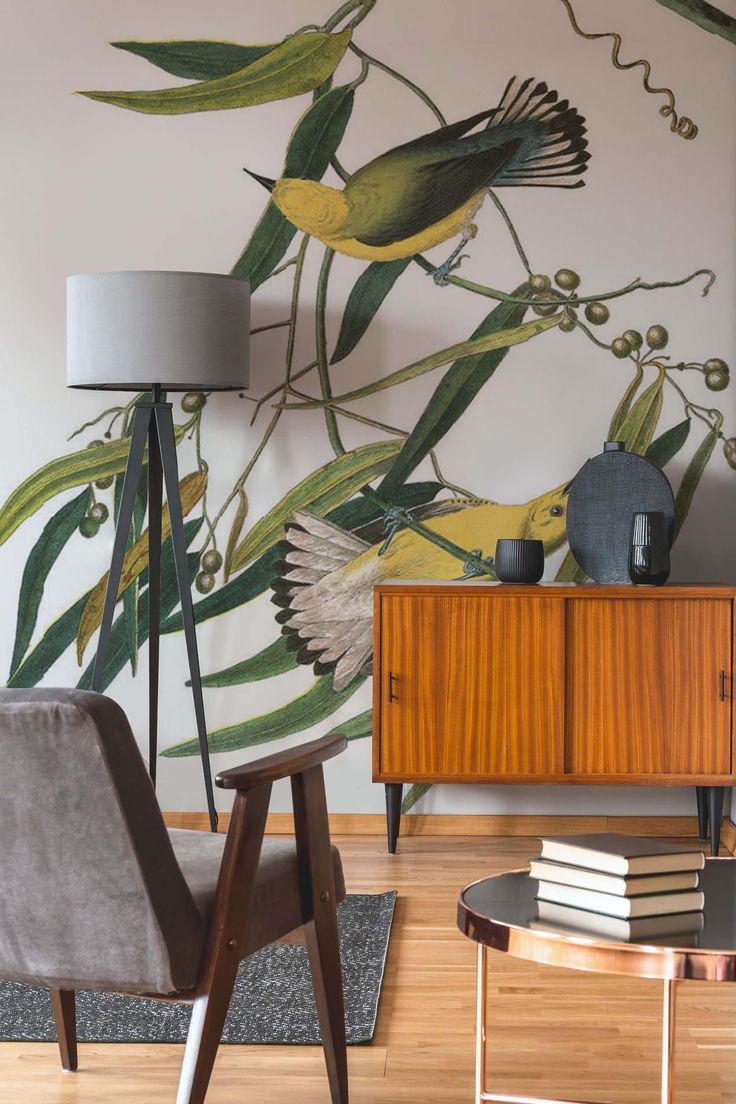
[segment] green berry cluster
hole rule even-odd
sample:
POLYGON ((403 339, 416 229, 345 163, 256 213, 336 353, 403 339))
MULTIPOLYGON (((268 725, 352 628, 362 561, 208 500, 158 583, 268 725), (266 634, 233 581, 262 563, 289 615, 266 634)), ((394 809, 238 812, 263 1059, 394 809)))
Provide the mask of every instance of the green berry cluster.
POLYGON ((207 397, 203 392, 192 391, 184 394, 181 402, 182 410, 186 413, 192 414, 196 413, 204 407, 207 401, 207 397))
POLYGON ((215 549, 210 549, 203 554, 201 561, 202 570, 196 577, 195 584, 198 591, 202 594, 208 594, 213 588, 215 584, 215 575, 221 569, 223 562, 223 558, 220 552, 215 549))
POLYGON ((706 385, 711 391, 720 391, 728 387, 730 380, 730 372, 728 364, 720 358, 710 358, 704 363, 703 368, 706 385))
POLYGON ((109 516, 109 511, 107 506, 103 503, 96 502, 90 507, 86 515, 82 520, 79 526, 79 531, 82 536, 86 538, 91 538, 96 536, 102 524, 106 522, 109 516))

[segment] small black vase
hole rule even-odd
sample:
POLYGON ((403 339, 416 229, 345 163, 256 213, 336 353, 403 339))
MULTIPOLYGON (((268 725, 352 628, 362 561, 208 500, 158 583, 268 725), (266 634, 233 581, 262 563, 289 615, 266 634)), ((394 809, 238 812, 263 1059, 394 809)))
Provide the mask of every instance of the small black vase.
POLYGON ((497 541, 494 568, 499 581, 509 583, 537 583, 542 577, 544 570, 544 548, 542 540, 501 538, 497 541))
POLYGON ((664 513, 652 511, 634 513, 632 523, 629 562, 629 577, 634 584, 647 585, 661 585, 667 581, 670 571, 669 542, 667 523, 664 513))

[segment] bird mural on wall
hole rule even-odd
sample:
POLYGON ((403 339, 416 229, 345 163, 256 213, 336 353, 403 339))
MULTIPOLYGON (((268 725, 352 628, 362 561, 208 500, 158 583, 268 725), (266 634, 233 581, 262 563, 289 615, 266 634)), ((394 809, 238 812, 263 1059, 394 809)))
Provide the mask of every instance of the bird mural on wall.
MULTIPOLYGON (((372 653, 372 587, 386 578, 449 580, 462 576, 462 566, 456 557, 413 530, 404 528, 386 542, 373 527, 354 534, 325 519, 300 509, 286 529, 281 562, 277 565, 272 600, 282 608, 276 618, 300 662, 313 665, 317 674, 333 671, 333 687, 340 691, 364 668, 372 653)), ((562 546, 566 538, 566 505, 569 482, 521 505, 459 498, 445 500, 407 511, 427 529, 465 547, 493 549, 499 537, 542 539, 546 556, 562 546)))
POLYGON ((543 81, 510 79, 498 106, 436 130, 387 151, 357 170, 341 190, 316 181, 284 177, 273 180, 245 170, 271 192, 274 203, 293 225, 341 253, 371 262, 403 259, 432 248, 460 234, 462 239, 445 263, 434 271, 435 282, 442 284, 461 261, 460 252, 478 232, 473 220, 491 187, 539 186, 574 188, 584 185, 580 178, 589 159, 584 118, 543 81))

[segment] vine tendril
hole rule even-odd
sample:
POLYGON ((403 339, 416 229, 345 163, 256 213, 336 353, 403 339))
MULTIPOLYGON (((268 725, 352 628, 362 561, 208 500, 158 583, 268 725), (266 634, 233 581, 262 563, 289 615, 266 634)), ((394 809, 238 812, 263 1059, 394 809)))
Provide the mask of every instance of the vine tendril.
POLYGON ((628 70, 641 66, 644 70, 642 83, 646 92, 655 95, 663 95, 667 97, 668 103, 661 105, 659 109, 660 116, 670 119, 670 130, 687 140, 693 140, 698 135, 698 126, 688 117, 683 115, 679 116, 676 110, 674 92, 668 87, 655 87, 650 84, 651 64, 647 59, 641 58, 631 62, 621 62, 619 56, 623 41, 621 36, 616 32, 585 32, 579 25, 570 0, 561 0, 575 33, 587 40, 595 40, 607 38, 614 39, 611 51, 611 62, 617 70, 628 70))

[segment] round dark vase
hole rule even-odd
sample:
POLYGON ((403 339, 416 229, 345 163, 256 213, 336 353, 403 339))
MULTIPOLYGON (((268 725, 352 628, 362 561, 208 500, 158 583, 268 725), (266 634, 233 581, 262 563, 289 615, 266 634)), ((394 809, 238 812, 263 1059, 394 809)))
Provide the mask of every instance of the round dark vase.
POLYGON ((497 541, 494 568, 499 581, 507 583, 537 583, 542 577, 544 570, 544 541, 532 539, 514 539, 502 538, 497 541))

